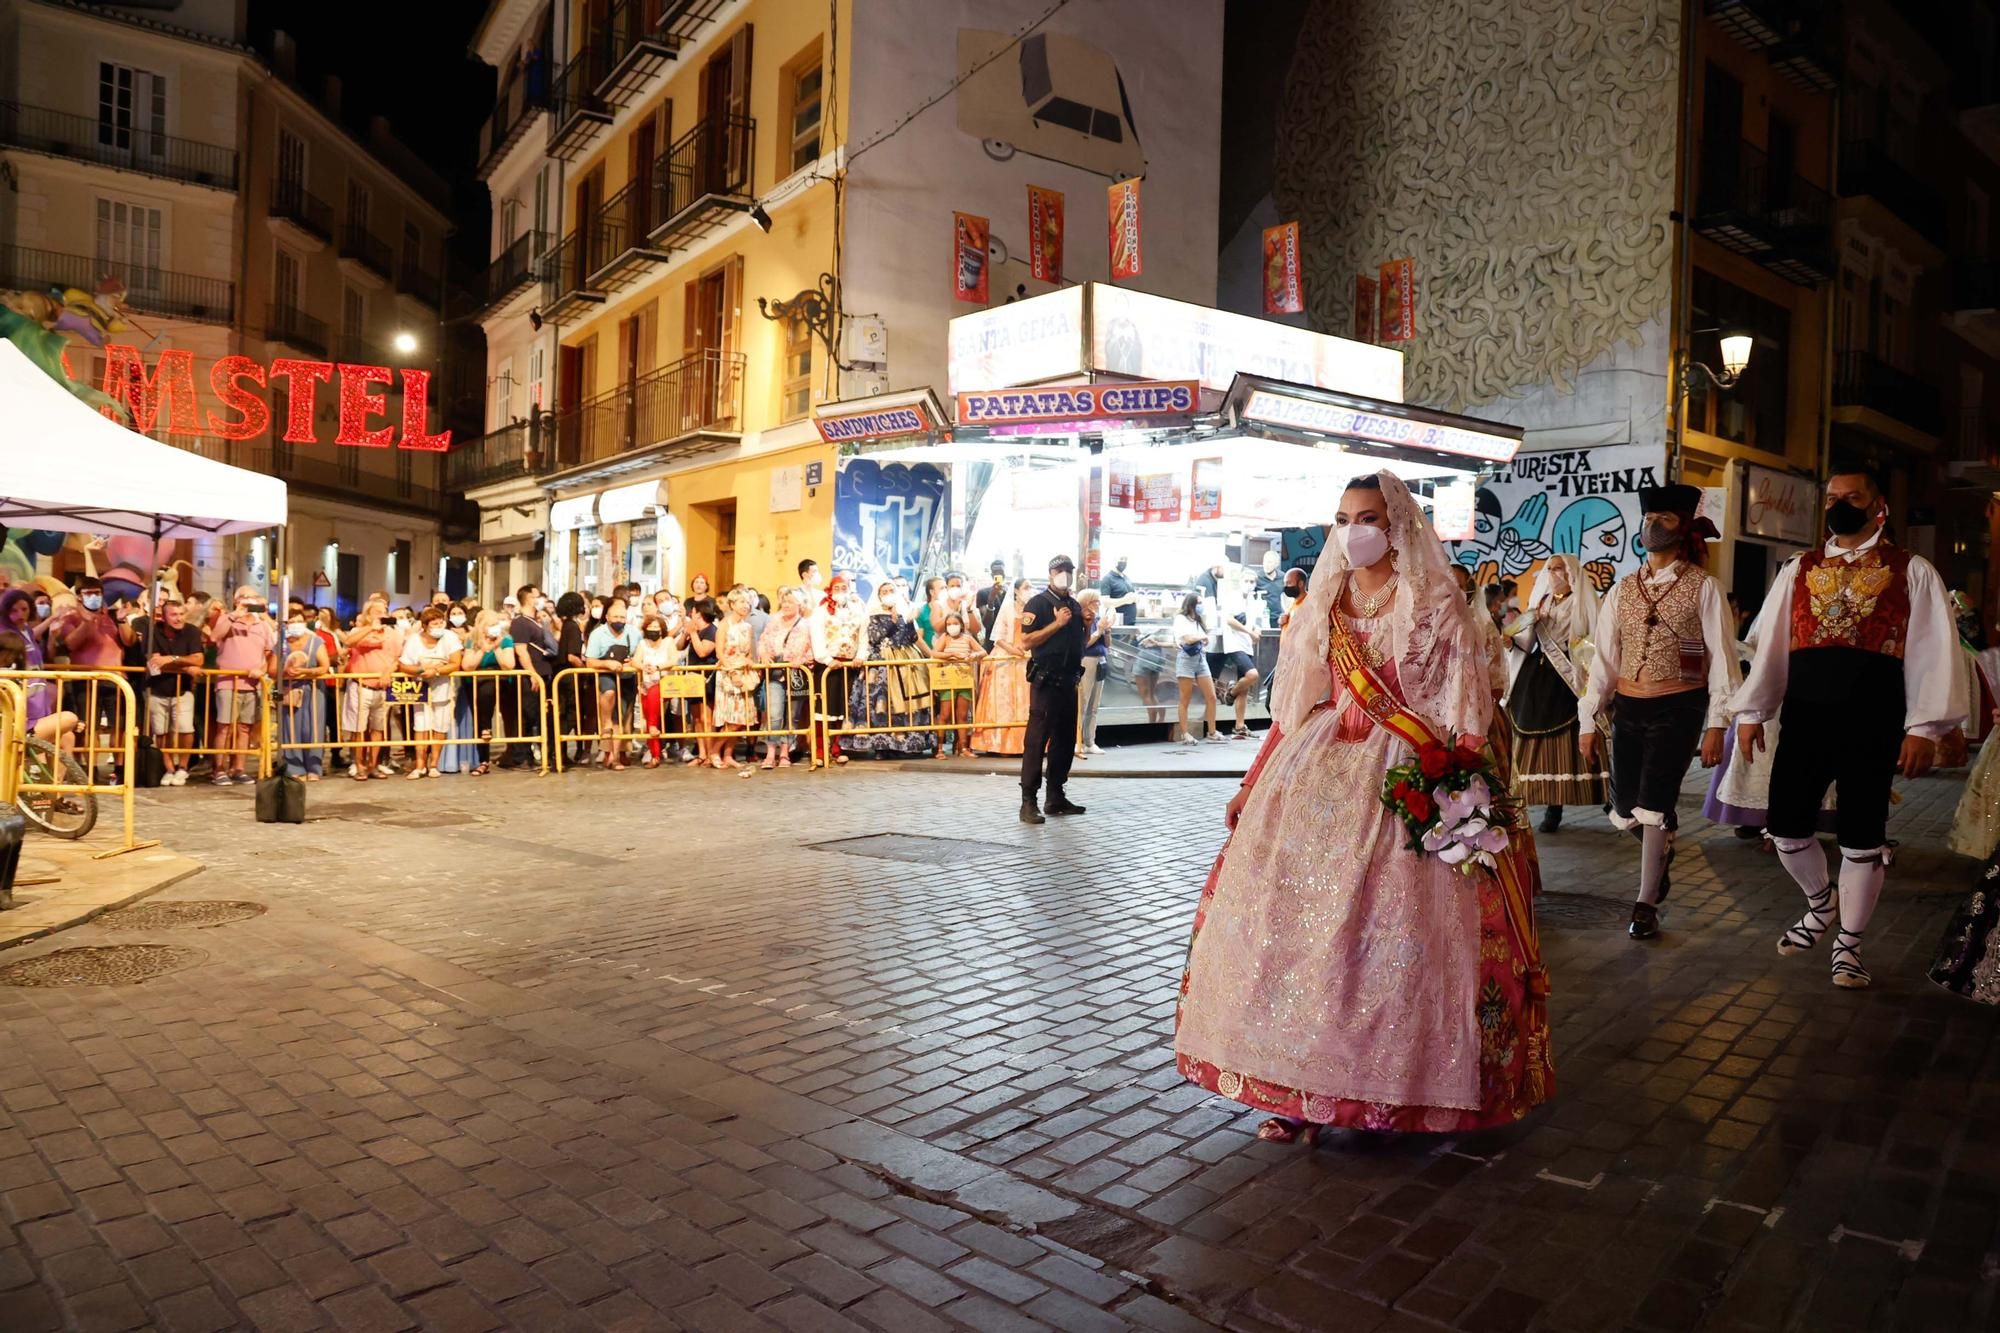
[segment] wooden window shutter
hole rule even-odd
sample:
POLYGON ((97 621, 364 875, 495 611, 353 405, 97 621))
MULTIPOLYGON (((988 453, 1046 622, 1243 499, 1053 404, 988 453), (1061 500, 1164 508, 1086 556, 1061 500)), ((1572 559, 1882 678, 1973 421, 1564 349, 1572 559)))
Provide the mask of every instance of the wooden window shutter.
POLYGON ((732 36, 730 48, 731 73, 729 111, 732 121, 726 132, 729 146, 729 185, 740 192, 749 192, 753 166, 751 159, 751 133, 748 127, 751 103, 753 25, 746 23, 732 36))
POLYGON ((740 255, 729 260, 724 270, 724 302, 722 314, 723 353, 735 353, 742 349, 741 325, 744 261, 740 255))
POLYGON ((701 350, 700 334, 701 324, 699 309, 699 277, 694 277, 684 282, 684 317, 682 354, 684 358, 693 356, 701 350))
POLYGON ((659 365, 657 340, 659 304, 656 299, 647 303, 639 312, 637 318, 637 337, 636 358, 640 374, 646 374, 659 365))

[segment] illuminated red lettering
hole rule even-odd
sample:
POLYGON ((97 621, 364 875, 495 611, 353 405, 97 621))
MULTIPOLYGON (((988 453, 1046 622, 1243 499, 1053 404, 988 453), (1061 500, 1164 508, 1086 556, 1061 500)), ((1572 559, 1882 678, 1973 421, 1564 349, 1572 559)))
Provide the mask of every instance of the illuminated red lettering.
POLYGON ((394 373, 386 367, 342 363, 339 367, 339 417, 335 443, 339 445, 386 449, 393 442, 394 429, 387 425, 369 429, 366 424, 368 416, 387 413, 385 394, 368 391, 368 385, 391 383, 394 373))
POLYGON ((217 359, 211 371, 211 390, 227 409, 241 414, 240 420, 228 420, 212 411, 207 414, 208 427, 211 434, 226 440, 248 440, 260 436, 269 424, 270 412, 266 403, 237 383, 237 379, 249 379, 261 387, 266 383, 265 367, 247 356, 229 355, 217 359))
POLYGON ((134 429, 147 434, 154 430, 162 407, 167 409, 168 432, 179 435, 198 436, 201 432, 196 410, 192 352, 184 349, 169 349, 162 352, 150 377, 137 347, 112 343, 105 348, 107 357, 103 391, 107 396, 125 402, 131 412, 134 429))
POLYGON ((433 433, 427 432, 429 382, 431 377, 428 371, 404 368, 404 416, 401 449, 440 452, 448 449, 451 439, 450 430, 433 433))
POLYGON ((334 371, 333 363, 287 358, 281 358, 271 362, 269 374, 272 380, 287 378, 289 403, 285 433, 282 438, 287 443, 312 444, 317 442, 314 433, 317 384, 331 381, 334 371))

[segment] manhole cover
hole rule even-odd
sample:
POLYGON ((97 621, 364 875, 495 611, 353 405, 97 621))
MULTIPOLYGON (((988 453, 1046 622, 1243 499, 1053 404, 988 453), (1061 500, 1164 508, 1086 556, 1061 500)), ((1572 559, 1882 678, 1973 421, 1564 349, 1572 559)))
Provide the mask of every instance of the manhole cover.
POLYGON ((89 986, 135 984, 191 966, 205 958, 201 950, 177 946, 146 944, 70 948, 0 966, 0 985, 28 987, 89 986))
POLYGON ((94 923, 100 927, 113 930, 151 930, 210 927, 250 918, 263 913, 268 909, 262 904, 244 901, 160 901, 142 903, 108 913, 94 923))
POLYGON ((932 865, 976 863, 990 863, 997 857, 1012 857, 1017 849, 958 838, 944 838, 893 833, 880 833, 814 844, 813 849, 873 858, 932 865))
POLYGON ((1534 900, 1536 919, 1540 925, 1555 928, 1595 928, 1621 925, 1630 919, 1630 902, 1583 894, 1544 892, 1534 900))

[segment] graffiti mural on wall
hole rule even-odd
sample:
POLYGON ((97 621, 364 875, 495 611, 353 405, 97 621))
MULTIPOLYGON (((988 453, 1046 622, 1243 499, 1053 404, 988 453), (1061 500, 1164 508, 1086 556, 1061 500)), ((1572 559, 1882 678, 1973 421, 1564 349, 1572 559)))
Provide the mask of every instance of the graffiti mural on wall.
POLYGON ((836 476, 833 535, 833 569, 848 574, 856 590, 867 597, 877 584, 890 577, 914 581, 929 541, 949 510, 947 478, 943 470, 931 464, 882 464, 867 458, 841 459, 836 476))
POLYGON ((1639 489, 1661 484, 1660 452, 1642 444, 1524 453, 1478 491, 1474 538, 1450 544, 1455 560, 1470 570, 1481 584, 1512 578, 1525 588, 1540 564, 1552 554, 1576 554, 1600 594, 1641 563, 1639 489))

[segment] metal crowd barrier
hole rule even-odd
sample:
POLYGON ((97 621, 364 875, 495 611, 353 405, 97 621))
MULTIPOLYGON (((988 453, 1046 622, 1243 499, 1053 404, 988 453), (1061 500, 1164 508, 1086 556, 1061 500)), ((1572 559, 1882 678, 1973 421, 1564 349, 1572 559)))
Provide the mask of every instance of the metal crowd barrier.
POLYGON ((25 756, 27 730, 25 689, 13 680, 0 679, 0 812, 10 808, 15 802, 25 756))
POLYGON ((707 741, 771 740, 807 736, 816 710, 812 676, 809 669, 780 663, 756 663, 734 668, 711 664, 682 665, 663 670, 653 689, 642 688, 644 672, 633 662, 616 669, 571 667, 557 673, 552 684, 556 721, 552 740, 558 773, 571 765, 565 751, 570 744, 673 745, 707 741), (710 693, 727 671, 755 674, 758 725, 724 730, 714 724, 710 693), (645 716, 647 696, 656 690, 657 725, 645 716), (602 694, 613 693, 613 715, 608 719, 600 715, 602 694))
MULTIPOLYGON (((355 763, 364 749, 373 755, 372 767, 380 764, 392 749, 423 746, 459 750, 522 745, 539 747, 538 767, 546 772, 549 762, 549 721, 538 677, 532 670, 517 668, 451 672, 443 677, 421 678, 404 674, 386 673, 323 672, 315 676, 286 676, 286 692, 322 689, 317 722, 310 717, 313 701, 301 694, 296 705, 281 700, 277 709, 265 708, 265 717, 278 717, 275 727, 267 727, 272 755, 281 762, 287 753, 320 754, 322 771, 332 773, 334 751, 346 750, 355 763), (441 740, 417 742, 411 720, 417 706, 426 702, 426 686, 441 680, 450 682, 451 722, 441 740), (369 740, 367 722, 380 704, 383 740, 369 740), (469 691, 472 734, 460 737, 457 724, 468 710, 459 706, 469 691), (498 728, 487 726, 497 714, 502 722, 498 728)), ((276 682, 266 681, 267 704, 276 682)))
POLYGON ((945 737, 955 738, 960 754, 970 749, 991 753, 999 749, 999 733, 1026 729, 1026 659, 984 658, 974 662, 911 658, 860 660, 826 666, 820 673, 816 743, 823 743, 830 757, 841 750, 841 739, 866 736, 931 734, 941 750, 945 737), (1013 684, 1002 676, 1007 671, 1020 675, 1020 717, 1003 717, 1013 684), (959 699, 966 699, 965 721, 958 721, 954 707, 959 699))
POLYGON ((100 857, 155 844, 138 844, 135 833, 134 792, 137 712, 135 694, 117 670, 42 669, 0 672, 0 678, 14 684, 20 693, 20 740, 11 742, 5 766, 11 775, 6 781, 17 799, 22 792, 61 796, 118 793, 123 810, 123 845, 100 857), (74 713, 83 727, 81 743, 68 752, 83 769, 83 783, 26 780, 25 687, 18 683, 35 680, 50 682, 56 692, 55 713, 74 713), (110 781, 100 781, 105 764, 115 765, 110 781))

